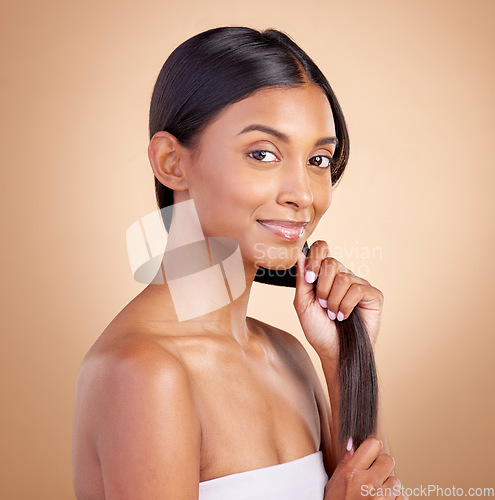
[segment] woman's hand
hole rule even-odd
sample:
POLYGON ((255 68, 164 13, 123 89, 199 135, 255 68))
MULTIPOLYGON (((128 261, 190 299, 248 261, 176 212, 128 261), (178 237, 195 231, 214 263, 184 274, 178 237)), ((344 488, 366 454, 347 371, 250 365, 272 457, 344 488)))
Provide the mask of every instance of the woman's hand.
POLYGON ((402 494, 402 486, 397 477, 391 475, 396 461, 388 454, 380 453, 382 449, 382 442, 375 438, 366 438, 355 451, 346 451, 325 487, 325 500, 358 500, 378 498, 396 500, 407 500, 406 496, 402 494))
POLYGON ((293 303, 306 338, 319 355, 337 361, 339 354, 339 342, 335 322, 347 318, 355 307, 357 307, 369 333, 371 344, 374 348, 379 331, 383 302, 383 295, 381 291, 374 287, 366 280, 357 276, 335 259, 330 257, 329 246, 325 241, 318 240, 311 245, 307 257, 301 252, 297 261, 296 290, 293 303), (317 279, 316 295, 312 285, 317 279), (304 277, 309 279, 309 284, 304 277))

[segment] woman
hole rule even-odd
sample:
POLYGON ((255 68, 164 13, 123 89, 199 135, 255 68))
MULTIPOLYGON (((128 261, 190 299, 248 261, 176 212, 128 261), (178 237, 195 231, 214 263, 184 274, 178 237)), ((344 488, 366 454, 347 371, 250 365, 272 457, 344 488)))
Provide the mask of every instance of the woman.
MULTIPOLYGON (((307 257, 300 251, 331 203, 332 189, 343 173, 348 158, 349 144, 344 117, 331 87, 313 62, 288 36, 276 30, 257 31, 246 27, 220 27, 195 35, 175 49, 162 67, 151 98, 149 159, 154 173, 159 209, 174 204, 172 226, 188 232, 196 215, 205 238, 230 238, 238 244, 246 287, 224 306, 182 322, 166 275, 163 285, 152 282, 115 317, 85 356, 77 377, 74 421, 73 454, 74 486, 78 499, 196 499, 256 498, 279 499, 345 499, 380 496, 400 499, 393 458, 389 454, 380 412, 376 436, 366 439, 355 451, 351 441, 342 455, 337 442, 339 388, 336 373, 339 356, 335 322, 346 318, 358 307, 374 346, 378 334, 383 298, 383 293, 330 257, 327 242, 318 241, 311 245, 307 257), (296 290, 293 303, 305 335, 321 359, 333 412, 306 350, 293 335, 245 315, 252 283, 259 269, 290 269, 297 263, 296 290), (194 202, 194 217, 177 219, 176 209, 194 202)), ((212 286, 205 296, 220 291, 212 286)))

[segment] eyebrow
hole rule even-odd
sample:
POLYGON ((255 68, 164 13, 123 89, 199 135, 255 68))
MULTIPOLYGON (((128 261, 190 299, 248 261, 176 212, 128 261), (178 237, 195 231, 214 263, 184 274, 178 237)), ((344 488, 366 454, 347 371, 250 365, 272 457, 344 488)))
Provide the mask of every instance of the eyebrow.
MULTIPOLYGON (((269 127, 259 124, 252 124, 245 127, 238 135, 251 131, 258 130, 267 133, 276 137, 280 140, 288 144, 290 141, 289 137, 284 133, 269 127)), ((329 137, 324 137, 315 142, 315 147, 321 146, 327 144, 334 144, 338 147, 338 139, 334 136, 329 137)))

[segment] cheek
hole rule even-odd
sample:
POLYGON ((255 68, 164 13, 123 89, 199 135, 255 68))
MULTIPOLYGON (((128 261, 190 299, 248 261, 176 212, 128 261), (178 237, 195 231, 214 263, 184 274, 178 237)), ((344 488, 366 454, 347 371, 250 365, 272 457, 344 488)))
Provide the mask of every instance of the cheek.
POLYGON ((246 224, 253 210, 254 195, 244 181, 232 174, 233 168, 228 169, 220 168, 222 166, 217 164, 210 169, 206 168, 196 172, 190 193, 194 200, 201 224, 204 231, 209 234, 222 234, 226 235, 232 233, 232 226, 234 222, 241 227, 246 224))
POLYGON ((326 202, 324 206, 324 211, 325 211, 330 207, 332 200, 333 193, 332 192, 332 187, 330 186, 327 190, 325 196, 326 202))
POLYGON ((332 198, 332 188, 330 183, 328 184, 318 184, 314 186, 313 195, 313 202, 316 213, 321 216, 327 211, 331 204, 332 198))
POLYGON ((256 207, 260 199, 263 199, 263 193, 266 189, 266 179, 244 167, 241 160, 237 156, 225 154, 220 161, 213 161, 213 158, 207 158, 202 165, 197 165, 198 169, 194 176, 194 192, 196 196, 215 205, 214 210, 222 211, 224 217, 234 212, 244 211, 248 208, 256 207))

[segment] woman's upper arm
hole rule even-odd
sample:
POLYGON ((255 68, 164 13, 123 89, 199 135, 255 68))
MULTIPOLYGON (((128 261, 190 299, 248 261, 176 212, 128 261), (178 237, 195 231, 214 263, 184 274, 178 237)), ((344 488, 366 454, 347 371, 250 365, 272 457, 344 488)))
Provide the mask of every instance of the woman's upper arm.
POLYGON ((331 429, 330 425, 331 417, 331 411, 330 402, 327 393, 323 387, 312 360, 302 343, 295 337, 286 333, 292 337, 291 342, 295 345, 297 355, 300 363, 310 380, 318 410, 320 425, 321 438, 320 449, 322 451, 326 471, 329 477, 332 475, 335 468, 332 458, 332 452, 331 429))
POLYGON ((98 385, 98 398, 92 402, 97 404, 94 408, 94 437, 95 447, 101 464, 106 500, 155 500, 159 498, 174 500, 198 499, 201 431, 199 418, 195 407, 189 377, 181 362, 172 354, 156 349, 147 349, 120 356, 110 362, 99 361, 96 370, 97 375, 94 380, 98 385))
POLYGON ((320 449, 322 452, 326 471, 329 477, 333 474, 335 466, 332 459, 332 448, 330 424, 331 414, 330 402, 326 392, 323 387, 312 360, 308 352, 301 342, 293 335, 283 330, 264 324, 265 328, 276 335, 276 338, 283 339, 283 345, 289 346, 290 351, 295 358, 297 364, 308 378, 313 391, 318 410, 318 414, 320 422, 320 432, 321 438, 320 449))
POLYGON ((332 456, 332 449, 330 425, 331 411, 329 400, 325 391, 315 370, 313 370, 312 374, 316 403, 317 401, 318 410, 320 419, 321 439, 321 443, 320 448, 323 452, 325 467, 329 477, 333 474, 336 464, 333 463, 332 456))

